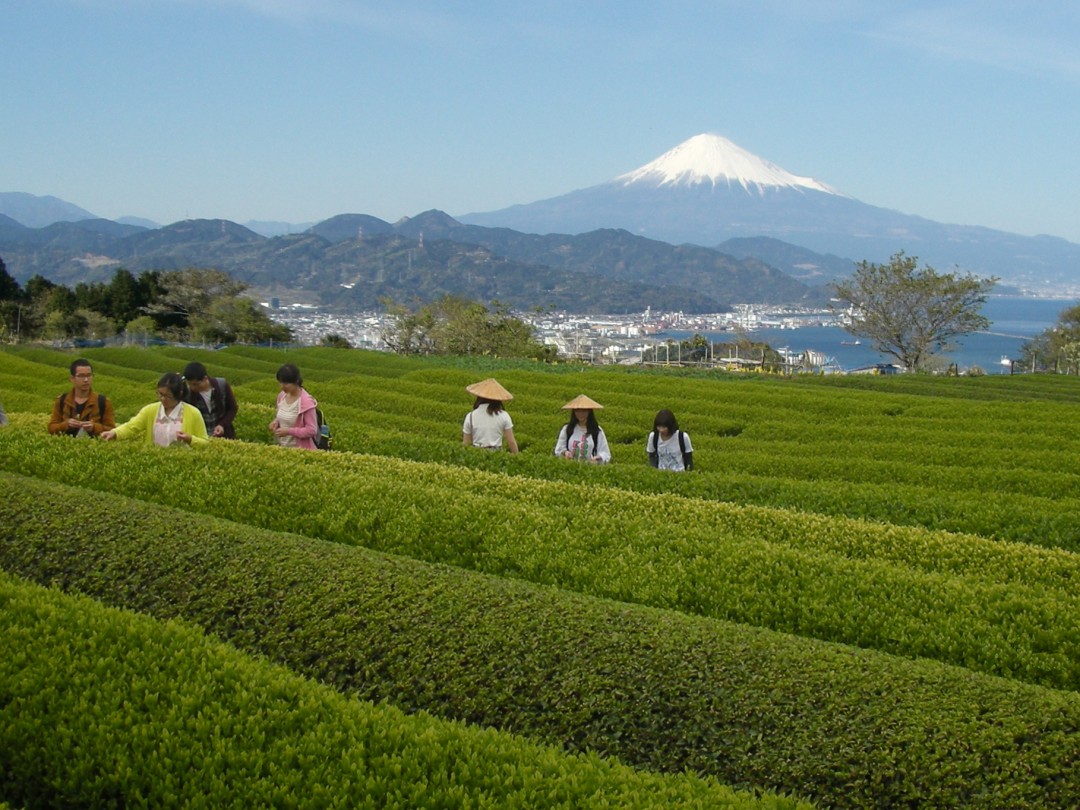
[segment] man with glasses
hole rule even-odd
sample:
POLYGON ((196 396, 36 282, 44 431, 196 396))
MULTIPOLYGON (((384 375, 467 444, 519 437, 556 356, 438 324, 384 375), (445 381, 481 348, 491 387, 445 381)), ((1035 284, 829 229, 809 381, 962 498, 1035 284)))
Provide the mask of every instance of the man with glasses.
POLYGON ((112 404, 104 395, 95 393, 92 388, 93 374, 90 362, 85 359, 77 359, 70 366, 72 390, 59 395, 54 403, 52 416, 48 425, 49 434, 65 433, 72 436, 86 436, 95 437, 116 426, 112 404))

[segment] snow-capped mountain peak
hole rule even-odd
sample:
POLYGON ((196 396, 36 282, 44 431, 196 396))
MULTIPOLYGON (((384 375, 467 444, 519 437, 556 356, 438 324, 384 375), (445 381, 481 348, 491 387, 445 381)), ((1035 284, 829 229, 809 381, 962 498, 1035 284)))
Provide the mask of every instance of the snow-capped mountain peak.
POLYGON ((781 188, 810 189, 831 194, 839 194, 833 188, 812 178, 797 176, 743 149, 724 137, 713 134, 700 134, 685 141, 646 165, 616 178, 614 182, 628 186, 642 182, 654 186, 693 186, 706 183, 731 185, 740 184, 748 191, 763 193, 768 188, 781 188))

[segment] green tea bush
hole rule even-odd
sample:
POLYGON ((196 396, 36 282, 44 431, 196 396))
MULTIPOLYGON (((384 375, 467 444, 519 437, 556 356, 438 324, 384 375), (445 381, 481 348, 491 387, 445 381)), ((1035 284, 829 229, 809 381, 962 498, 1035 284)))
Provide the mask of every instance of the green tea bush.
POLYGON ((1080 801, 1080 783, 1071 776, 1080 748, 1080 696, 980 675, 928 661, 913 661, 734 624, 609 601, 248 527, 121 498, 6 476, 0 514, 7 533, 0 562, 5 570, 164 618, 185 618, 245 649, 356 696, 521 733, 577 751, 596 751, 644 769, 706 773, 737 787, 767 787, 840 807, 900 806, 1071 807, 1080 801))
POLYGON ((809 806, 780 796, 739 794, 707 778, 645 774, 592 755, 572 756, 495 731, 472 728, 349 698, 264 661, 252 659, 188 626, 107 608, 89 599, 66 596, 0 574, 0 645, 11 653, 0 659, 0 795, 25 807, 203 807, 390 808, 447 807, 677 807, 792 808, 809 806))
POLYGON ((985 672, 1055 687, 1080 687, 1080 599, 1072 589, 1080 564, 1078 557, 973 538, 671 497, 659 498, 578 484, 557 484, 448 467, 349 454, 308 453, 224 442, 197 449, 81 441, 26 432, 16 427, 0 434, 0 469, 132 496, 197 513, 223 515, 242 522, 621 600, 745 623, 905 655, 928 657, 985 672))
MULTIPOLYGON (((591 478, 619 488, 778 507, 924 527, 1080 550, 1080 467, 1080 426, 1072 428, 1074 403, 1080 400, 1080 383, 1074 379, 995 376, 977 380, 912 377, 901 380, 834 377, 785 379, 685 371, 507 363, 489 359, 406 358, 360 350, 231 348, 220 352, 180 347, 87 350, 100 373, 96 385, 112 397, 122 420, 142 405, 160 373, 197 358, 232 381, 242 406, 237 425, 243 440, 268 443, 266 425, 277 389, 273 374, 282 361, 296 361, 333 425, 336 449, 489 469, 504 463, 488 453, 460 454, 460 423, 471 401, 463 387, 481 376, 498 375, 517 396, 510 408, 522 454, 513 460, 513 474, 564 481, 572 474, 550 456, 564 414, 558 406, 585 389, 608 406, 600 418, 611 441, 616 464, 591 478), (662 475, 645 466, 644 442, 654 413, 661 406, 674 407, 697 448, 695 476, 662 475)), ((70 353, 20 347, 4 350, 20 368, 14 410, 47 410, 57 385, 34 380, 63 379, 70 353), (23 394, 37 385, 47 387, 41 394, 23 394)), ((7 392, 0 375, 0 396, 7 392)))

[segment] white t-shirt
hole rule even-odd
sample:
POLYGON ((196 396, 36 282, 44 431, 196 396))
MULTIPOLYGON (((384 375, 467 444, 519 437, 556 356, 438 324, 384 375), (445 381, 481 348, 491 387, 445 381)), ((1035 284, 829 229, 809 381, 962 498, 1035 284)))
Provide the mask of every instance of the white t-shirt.
POLYGON ((472 436, 472 446, 482 448, 501 448, 505 431, 513 427, 512 421, 508 413, 503 409, 492 415, 487 414, 487 404, 481 404, 465 417, 462 430, 463 434, 472 436))
MULTIPOLYGON (((647 442, 647 453, 658 452, 658 468, 663 470, 684 471, 685 467, 677 433, 681 431, 677 431, 666 439, 662 439, 656 444, 657 437, 655 432, 650 433, 647 442)), ((686 453, 693 452, 689 435, 683 432, 682 433, 686 453)))
MULTIPOLYGON (((276 416, 280 428, 291 428, 295 427, 299 417, 300 398, 298 396, 292 403, 288 403, 287 398, 282 398, 279 405, 276 416)), ((280 446, 287 447, 296 447, 296 437, 289 435, 277 436, 280 446)))

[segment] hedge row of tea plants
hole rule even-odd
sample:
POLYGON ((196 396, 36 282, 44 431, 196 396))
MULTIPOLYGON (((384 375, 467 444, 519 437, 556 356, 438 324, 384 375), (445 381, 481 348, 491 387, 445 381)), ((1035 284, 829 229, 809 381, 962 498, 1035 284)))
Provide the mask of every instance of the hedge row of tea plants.
MULTIPOLYGON (((748 380, 743 377, 663 374, 563 367, 470 365, 368 352, 312 349, 284 351, 238 347, 220 352, 174 347, 153 349, 105 349, 86 352, 97 365, 99 387, 114 395, 121 419, 147 402, 159 370, 181 368, 188 359, 202 359, 214 374, 229 376, 242 403, 238 428, 243 439, 266 443, 276 385, 272 374, 283 360, 297 361, 332 422, 337 449, 488 468, 505 465, 488 454, 460 453, 460 422, 469 403, 465 383, 494 372, 519 396, 511 405, 523 454, 504 466, 515 475, 561 480, 572 474, 549 456, 564 414, 557 407, 568 398, 585 389, 609 406, 601 415, 617 461, 600 479, 614 486, 880 520, 1080 550, 1080 498, 1073 496, 1080 481, 1080 433, 1071 417, 1077 381, 1049 377, 984 379, 986 399, 957 400, 952 383, 973 391, 968 381, 923 379, 919 387, 908 381, 898 388, 886 380, 854 383, 839 377, 826 380, 748 380), (698 448, 695 476, 665 476, 646 467, 643 442, 655 410, 662 405, 674 406, 698 448), (1031 394, 1025 402, 1012 401, 1011 385, 1031 394)), ((22 384, 36 390, 34 408, 43 412, 65 384, 70 353, 20 348, 7 350, 22 384)), ((31 402, 20 392, 13 411, 27 410, 31 402)), ((11 389, 0 370, 0 393, 11 389)))
MULTIPOLYGON (((1071 461, 1080 445, 1061 402, 960 402, 948 397, 880 394, 781 381, 749 382, 595 371, 568 373, 510 370, 503 377, 521 394, 512 406, 524 455, 515 460, 514 473, 549 478, 567 474, 549 456, 563 414, 556 408, 566 394, 584 385, 613 403, 602 415, 617 455, 613 485, 644 490, 673 487, 689 495, 875 519, 1075 548, 1080 505, 1070 494, 1079 478, 1071 461), (678 401, 680 412, 693 414, 692 434, 699 453, 694 484, 646 469, 642 443, 659 395, 678 401)), ((179 366, 192 355, 231 378, 242 401, 240 428, 243 437, 265 443, 275 388, 273 372, 282 359, 298 360, 332 419, 338 449, 378 453, 423 460, 444 460, 460 444, 459 425, 468 400, 462 391, 470 372, 375 353, 305 350, 287 353, 245 348, 216 353, 171 347, 160 350, 109 349, 102 385, 111 385, 112 363, 131 357, 135 365, 179 366)), ((65 353, 33 350, 43 410, 65 381, 65 353), (51 359, 56 381, 49 383, 39 367, 51 359)), ((454 463, 490 465, 492 460, 472 458, 451 457, 454 463)), ((147 399, 140 393, 125 406, 131 413, 147 399)), ((925 381, 932 391, 946 390, 933 380, 925 381)))
POLYGON ((185 624, 159 621, 24 583, 0 572, 0 644, 8 653, 0 658, 0 796, 25 807, 307 807, 316 808, 519 807, 680 807, 791 808, 808 806, 779 796, 739 794, 709 779, 643 773, 593 755, 572 755, 510 736, 352 699, 278 666, 246 656, 185 624))
POLYGON ((57 439, 17 426, 0 434, 0 469, 137 498, 191 512, 223 516, 243 523, 485 572, 625 601, 655 606, 904 655, 926 657, 988 673, 1059 688, 1080 689, 1079 559, 1074 555, 968 537, 780 511, 508 477, 451 467, 348 454, 298 453, 276 448, 221 442, 198 450, 57 439))
POLYGON ((1080 784, 1072 774, 1080 748, 1080 696, 984 676, 929 661, 914 661, 673 612, 637 607, 192 515, 109 495, 87 498, 82 490, 5 475, 0 511, 9 539, 2 547, 2 568, 116 605, 196 623, 245 650, 332 685, 343 693, 511 730, 575 750, 594 750, 640 767, 668 771, 691 769, 739 786, 764 786, 839 807, 897 806, 1070 807, 1080 801, 1080 784))
MULTIPOLYGON (((805 478, 731 470, 697 471, 692 475, 675 475, 659 472, 642 464, 614 464, 585 470, 550 457, 548 443, 529 446, 519 437, 527 452, 517 456, 495 453, 478 453, 434 433, 431 425, 420 422, 410 428, 404 418, 395 423, 375 422, 359 414, 343 445, 360 452, 419 461, 431 461, 552 481, 582 481, 650 494, 670 493, 700 499, 760 505, 842 517, 851 517, 1026 542, 1052 548, 1080 549, 1080 500, 1073 497, 1045 498, 1022 487, 1023 473, 1008 473, 1018 481, 1013 489, 991 493, 884 481, 864 483, 817 478, 813 467, 804 469, 805 478)), ((1052 486, 1063 493, 1070 484, 1068 475, 1052 476, 1052 486)), ((756 465, 765 471, 770 467, 766 459, 756 465)), ((964 480, 959 472, 953 480, 958 484, 964 480)), ((265 421, 273 415, 266 409, 265 421)), ((1042 474, 1032 476, 1035 484, 1042 474)))
MULTIPOLYGON (((1004 436, 993 429, 985 414, 967 413, 963 424, 946 410, 906 420, 878 413, 846 414, 832 401, 820 415, 820 424, 808 425, 813 409, 801 396, 805 389, 787 392, 787 408, 780 417, 758 390, 736 410, 726 401, 708 397, 709 388, 698 380, 677 397, 680 412, 685 408, 692 414, 692 433, 708 473, 721 467, 753 476, 765 473, 787 477, 910 484, 993 494, 1023 486, 1028 494, 1056 497, 1073 492, 1080 479, 1076 469, 1059 469, 1062 435, 1045 447, 1033 449, 1031 437, 1017 437, 1017 427, 1032 416, 1018 406, 995 406, 1010 409, 1003 422, 1004 436)), ((364 412, 393 414, 388 423, 398 429, 427 434, 454 434, 464 407, 456 393, 463 378, 458 371, 456 385, 441 374, 438 386, 431 383, 432 372, 417 373, 395 382, 393 388, 374 385, 366 378, 338 378, 326 390, 349 416, 361 419, 364 412)), ((601 416, 606 425, 610 409, 619 419, 607 428, 613 443, 631 442, 623 460, 644 464, 644 439, 656 409, 657 394, 631 396, 621 391, 601 416)), ((521 432, 549 452, 564 415, 557 411, 558 398, 563 394, 542 374, 514 384, 524 398, 550 402, 546 410, 513 403, 514 415, 523 410, 529 419, 519 418, 521 432)))

